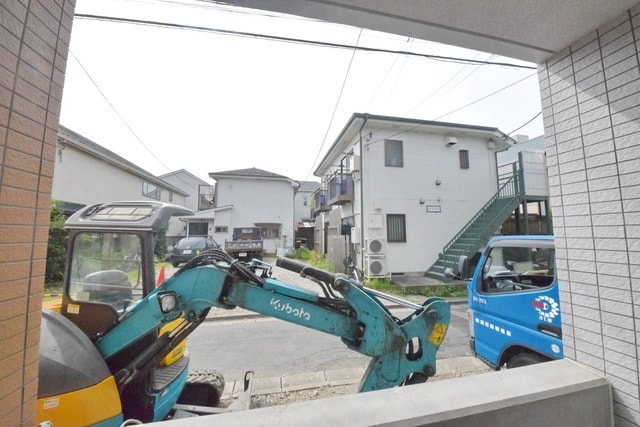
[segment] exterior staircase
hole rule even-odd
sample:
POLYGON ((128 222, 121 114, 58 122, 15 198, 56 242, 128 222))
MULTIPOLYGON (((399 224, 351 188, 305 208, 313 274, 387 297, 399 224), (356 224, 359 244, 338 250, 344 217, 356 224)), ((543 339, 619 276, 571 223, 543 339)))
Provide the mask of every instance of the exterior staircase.
POLYGON ((499 181, 500 187, 498 191, 450 241, 445 246, 436 261, 423 275, 444 282, 450 281, 444 274, 444 270, 449 267, 455 270, 460 256, 464 255, 470 258, 478 251, 484 247, 488 241, 519 205, 525 200, 522 170, 514 168, 513 174, 499 181))

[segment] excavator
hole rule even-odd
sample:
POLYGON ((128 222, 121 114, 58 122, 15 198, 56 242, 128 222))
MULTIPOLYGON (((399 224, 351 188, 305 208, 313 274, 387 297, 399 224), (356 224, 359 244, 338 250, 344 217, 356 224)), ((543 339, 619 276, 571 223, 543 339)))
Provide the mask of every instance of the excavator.
MULTIPOLYGON (((366 287, 353 275, 328 272, 286 257, 278 257, 275 265, 298 273, 318 285, 318 291, 282 282, 273 277, 272 266, 260 260, 239 261, 220 249, 203 251, 165 280, 157 284, 155 266, 154 245, 172 217, 193 215, 192 211, 181 206, 155 201, 119 201, 90 205, 70 216, 65 225, 69 233, 66 271, 61 298, 43 304, 42 314, 37 409, 38 425, 54 427, 76 425, 116 426, 145 423, 248 408, 246 395, 242 405, 219 407, 224 385, 223 375, 216 371, 190 372, 186 338, 206 319, 210 309, 230 310, 239 307, 339 337, 348 348, 370 357, 370 362, 357 388, 358 393, 424 382, 436 373, 436 353, 446 335, 450 314, 449 304, 439 298, 427 298, 423 304, 416 304, 366 287), (382 300, 391 300, 411 307, 411 314, 401 319, 390 312, 382 300)), ((250 393, 251 370, 245 376, 245 392, 250 393)))

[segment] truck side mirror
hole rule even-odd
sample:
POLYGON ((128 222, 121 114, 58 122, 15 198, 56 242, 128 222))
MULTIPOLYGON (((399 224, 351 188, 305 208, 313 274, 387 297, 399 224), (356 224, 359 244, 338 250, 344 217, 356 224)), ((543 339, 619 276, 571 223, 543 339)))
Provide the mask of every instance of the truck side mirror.
POLYGON ((470 265, 468 257, 463 255, 464 256, 460 256, 458 264, 458 271, 460 276, 465 279, 471 277, 470 265))
POLYGON ((466 279, 470 277, 470 269, 469 260, 467 256, 461 256, 458 263, 457 272, 450 268, 446 268, 444 271, 444 276, 451 279, 462 280, 466 279))
POLYGON ((460 276, 450 268, 448 266, 444 271, 444 275, 446 278, 455 279, 460 279, 460 276))

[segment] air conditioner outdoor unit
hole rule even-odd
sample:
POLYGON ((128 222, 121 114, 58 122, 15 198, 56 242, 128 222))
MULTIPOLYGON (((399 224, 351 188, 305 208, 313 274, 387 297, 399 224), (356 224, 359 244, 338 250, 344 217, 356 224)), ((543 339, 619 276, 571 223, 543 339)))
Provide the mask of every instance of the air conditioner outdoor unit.
POLYGON ((380 239, 374 238, 376 239, 366 239, 366 243, 365 248, 366 252, 370 254, 381 254, 385 253, 385 243, 386 243, 384 239, 380 239))
POLYGON ((349 167, 350 171, 360 171, 360 156, 358 155, 352 155, 349 159, 349 167))
POLYGON ((370 257, 365 257, 364 268, 366 278, 379 277, 384 277, 388 275, 386 265, 386 258, 377 256, 375 257, 370 257))

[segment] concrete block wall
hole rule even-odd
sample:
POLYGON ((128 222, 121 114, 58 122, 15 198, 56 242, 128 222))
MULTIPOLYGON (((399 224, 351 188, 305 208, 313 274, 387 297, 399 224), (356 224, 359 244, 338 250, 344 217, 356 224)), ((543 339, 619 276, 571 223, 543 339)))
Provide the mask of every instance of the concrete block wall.
POLYGON ((38 367, 38 347, 40 335, 40 316, 46 259, 50 202, 55 149, 57 139, 59 115, 75 0, 7 0, 0 3, 0 307, 0 426, 35 425, 38 367))
POLYGON ((603 372, 614 387, 616 426, 640 426, 640 372, 638 343, 640 339, 640 167, 640 5, 574 43, 539 67, 539 76, 547 149, 552 211, 557 245, 557 257, 563 315, 563 330, 566 356, 603 372))

